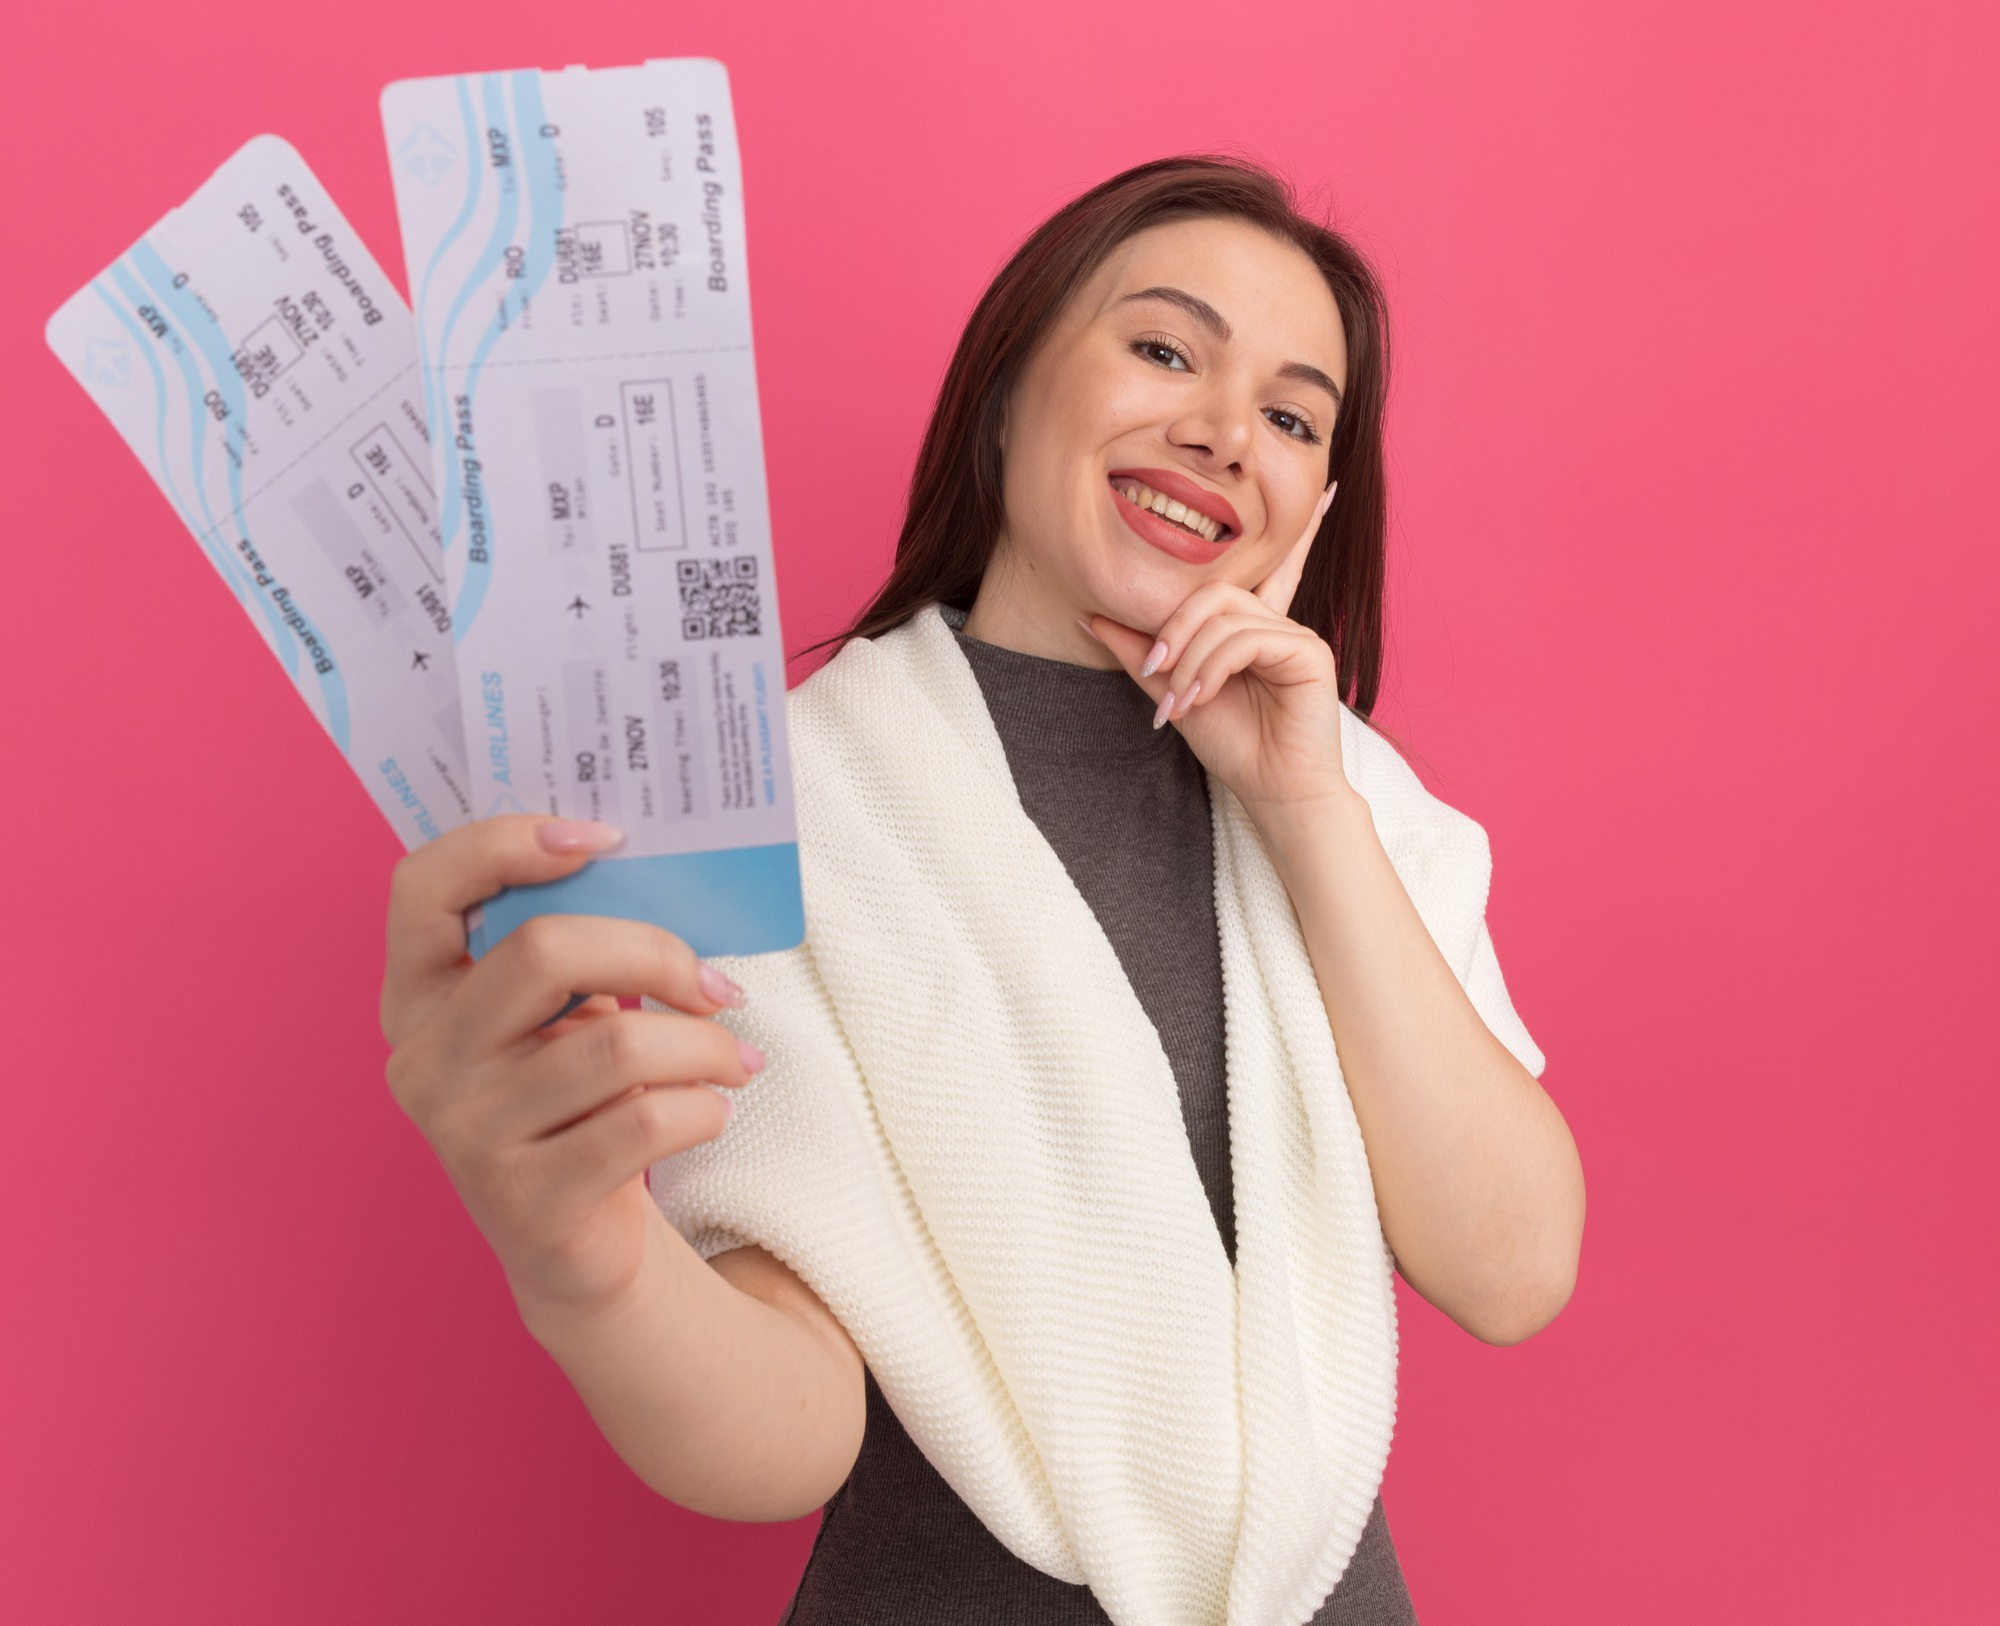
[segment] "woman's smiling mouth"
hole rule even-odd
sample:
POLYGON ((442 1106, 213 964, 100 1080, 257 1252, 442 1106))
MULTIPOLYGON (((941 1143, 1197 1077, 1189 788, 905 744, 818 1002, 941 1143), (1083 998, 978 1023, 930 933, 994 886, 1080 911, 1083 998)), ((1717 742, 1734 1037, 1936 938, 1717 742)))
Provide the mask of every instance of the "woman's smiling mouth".
POLYGON ((1165 470, 1116 471, 1108 477, 1116 490, 1136 506, 1157 513, 1213 544, 1234 536, 1240 528, 1232 508, 1220 498, 1165 470))
POLYGON ((1121 517, 1144 540, 1187 562, 1204 563, 1215 558, 1240 532, 1240 524, 1232 507, 1223 498, 1166 469, 1114 470, 1107 479, 1118 500, 1121 517))

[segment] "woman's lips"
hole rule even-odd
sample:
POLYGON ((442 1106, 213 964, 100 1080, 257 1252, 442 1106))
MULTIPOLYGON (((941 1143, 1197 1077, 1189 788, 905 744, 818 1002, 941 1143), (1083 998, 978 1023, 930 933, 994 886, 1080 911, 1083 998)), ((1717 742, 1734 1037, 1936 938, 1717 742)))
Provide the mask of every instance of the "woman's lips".
POLYGON ((1203 487, 1185 475, 1169 469, 1149 468, 1131 468, 1111 471, 1108 477, 1114 484, 1121 479, 1135 480, 1227 527, 1232 539, 1243 531, 1234 508, 1218 494, 1203 487))
POLYGON ((1179 560, 1194 564, 1204 564, 1219 558, 1227 549, 1236 533, 1232 531, 1221 542, 1211 543, 1151 510, 1138 507, 1113 485, 1111 492, 1121 517, 1141 539, 1179 560))

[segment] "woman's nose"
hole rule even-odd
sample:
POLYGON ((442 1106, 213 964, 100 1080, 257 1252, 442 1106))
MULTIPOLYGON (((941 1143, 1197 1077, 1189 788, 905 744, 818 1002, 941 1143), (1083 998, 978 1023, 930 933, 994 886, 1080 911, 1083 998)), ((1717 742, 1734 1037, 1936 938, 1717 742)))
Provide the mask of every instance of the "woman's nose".
POLYGON ((1171 443, 1186 450, 1202 453, 1238 473, 1248 446, 1254 407, 1248 407, 1219 393, 1206 394, 1169 426, 1168 437, 1171 443))

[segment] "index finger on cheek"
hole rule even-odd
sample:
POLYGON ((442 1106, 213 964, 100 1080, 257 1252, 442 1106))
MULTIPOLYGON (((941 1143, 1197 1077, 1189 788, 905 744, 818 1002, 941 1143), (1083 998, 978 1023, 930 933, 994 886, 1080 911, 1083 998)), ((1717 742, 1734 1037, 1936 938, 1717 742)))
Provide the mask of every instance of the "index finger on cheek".
POLYGON ((1337 480, 1323 492, 1309 520, 1292 547, 1255 591, 1255 596, 1281 615, 1288 613, 1290 603, 1302 578, 1305 564, 1337 487, 1337 480))

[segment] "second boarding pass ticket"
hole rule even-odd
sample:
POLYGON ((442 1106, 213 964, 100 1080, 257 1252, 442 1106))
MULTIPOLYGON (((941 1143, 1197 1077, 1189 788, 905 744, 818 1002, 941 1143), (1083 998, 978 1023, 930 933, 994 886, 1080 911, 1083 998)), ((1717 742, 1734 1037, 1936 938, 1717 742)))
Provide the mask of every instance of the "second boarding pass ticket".
POLYGON ((619 857, 643 858, 796 840, 785 730, 785 693, 745 274, 740 172, 726 73, 718 62, 684 60, 613 69, 471 75, 396 83, 383 94, 383 113, 408 266, 429 418, 436 430, 439 523, 450 590, 476 814, 527 811, 606 820, 627 832, 619 857))
POLYGON ((137 455, 408 849, 460 824, 470 812, 446 586, 435 523, 428 440, 408 311, 296 151, 276 136, 258 136, 233 156, 183 205, 171 212, 49 319, 47 340, 137 455))

